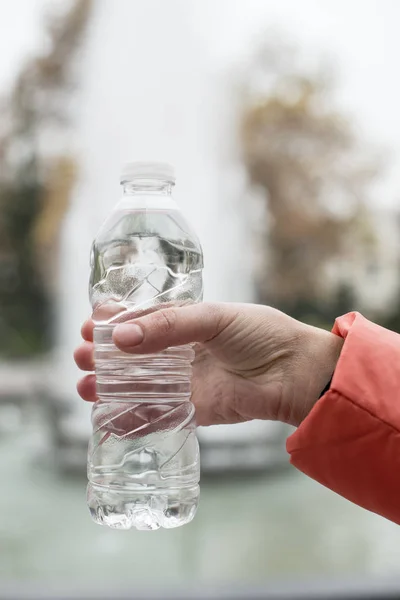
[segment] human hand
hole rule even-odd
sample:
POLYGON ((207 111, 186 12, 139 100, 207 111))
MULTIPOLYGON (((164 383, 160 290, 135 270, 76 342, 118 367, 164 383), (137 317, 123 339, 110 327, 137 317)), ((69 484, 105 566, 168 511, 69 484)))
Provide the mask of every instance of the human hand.
MULTIPOLYGON (((116 326, 113 333, 113 341, 120 350, 133 354, 143 354, 159 352, 167 347, 195 343, 192 384, 192 401, 196 408, 196 420, 199 425, 238 423, 255 419, 277 420, 296 426, 306 417, 333 373, 344 341, 331 333, 302 323, 273 308, 251 304, 218 303, 214 304, 202 303, 188 306, 165 308, 116 326)), ((75 361, 82 370, 93 371, 93 322, 89 320, 82 327, 83 344, 75 350, 75 361)), ((82 398, 89 401, 96 401, 95 375, 88 375, 78 382, 78 391, 82 398)))

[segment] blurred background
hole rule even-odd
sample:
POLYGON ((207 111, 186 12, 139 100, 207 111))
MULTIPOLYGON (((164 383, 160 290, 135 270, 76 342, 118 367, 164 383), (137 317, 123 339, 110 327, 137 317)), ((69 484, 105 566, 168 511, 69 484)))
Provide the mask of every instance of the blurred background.
POLYGON ((400 528, 343 500, 289 467, 285 451, 286 427, 264 422, 199 430, 203 467, 201 505, 193 523, 181 529, 151 533, 109 531, 92 524, 85 503, 85 456, 90 427, 90 408, 78 399, 75 386, 78 375, 71 356, 79 341, 80 325, 89 312, 87 289, 90 245, 97 229, 119 196, 119 170, 125 160, 167 160, 177 169, 176 198, 203 242, 205 258, 205 295, 207 300, 252 301, 274 305, 307 322, 330 329, 336 316, 355 309, 381 324, 400 332, 400 88, 398 76, 400 2, 393 0, 137 0, 15 0, 0 6, 0 597, 19 586, 37 585, 38 596, 55 597, 76 585, 88 590, 126 590, 135 598, 145 589, 161 590, 161 598, 185 589, 202 595, 206 590, 241 589, 245 599, 252 589, 265 590, 295 581, 293 593, 321 581, 321 598, 341 579, 345 595, 355 581, 377 580, 384 590, 387 581, 398 574, 400 561, 400 528))

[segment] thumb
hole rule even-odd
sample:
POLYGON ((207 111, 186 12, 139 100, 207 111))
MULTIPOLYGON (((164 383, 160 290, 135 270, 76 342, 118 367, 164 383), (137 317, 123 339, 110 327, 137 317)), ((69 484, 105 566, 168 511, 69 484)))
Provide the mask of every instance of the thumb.
POLYGON ((207 342, 215 339, 234 320, 238 313, 233 304, 215 303, 217 304, 202 303, 181 307, 175 307, 160 309, 148 315, 115 326, 113 333, 113 340, 116 346, 125 352, 141 354, 158 352, 172 346, 183 345, 196 342, 207 342))

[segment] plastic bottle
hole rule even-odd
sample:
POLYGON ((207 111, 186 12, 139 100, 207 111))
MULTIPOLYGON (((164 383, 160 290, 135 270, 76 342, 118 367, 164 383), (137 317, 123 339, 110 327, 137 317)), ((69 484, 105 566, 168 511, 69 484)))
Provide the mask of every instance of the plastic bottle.
POLYGON ((121 175, 123 195, 101 228, 93 243, 91 257, 90 298, 93 310, 96 378, 98 399, 93 408, 92 416, 93 432, 88 449, 88 504, 93 518, 97 523, 120 529, 150 529, 178 527, 191 521, 197 508, 199 493, 199 448, 195 433, 195 410, 190 400, 192 363, 194 351, 191 346, 174 347, 154 355, 129 355, 118 350, 112 341, 112 331, 116 324, 157 309, 201 301, 203 288, 202 279, 203 259, 200 243, 186 222, 172 196, 175 179, 173 168, 163 163, 136 163, 126 163, 121 175))

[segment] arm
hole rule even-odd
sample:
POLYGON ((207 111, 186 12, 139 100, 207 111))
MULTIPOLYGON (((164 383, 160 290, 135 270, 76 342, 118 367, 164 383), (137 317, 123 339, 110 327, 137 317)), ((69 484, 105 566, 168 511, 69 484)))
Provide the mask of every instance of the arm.
POLYGON ((400 336, 368 321, 356 312, 337 319, 333 332, 345 340, 329 391, 318 401, 293 435, 288 439, 287 447, 293 465, 322 484, 355 503, 400 524, 400 336))
MULTIPOLYGON (((303 472, 356 504, 400 523, 400 336, 371 323, 358 314, 349 314, 337 320, 332 334, 300 323, 278 311, 264 306, 231 304, 204 304, 178 308, 167 308, 116 327, 113 340, 121 350, 134 354, 158 352, 166 347, 196 342, 196 356, 193 367, 192 400, 195 405, 198 424, 235 423, 253 419, 279 420, 299 427, 286 443, 292 463, 303 472), (320 394, 334 371, 330 389, 318 400, 320 394)), ((84 370, 93 371, 93 323, 88 321, 81 332, 86 341, 75 353, 77 365, 84 370)), ((96 401, 95 377, 88 374, 78 385, 79 392, 85 400, 96 401)))

